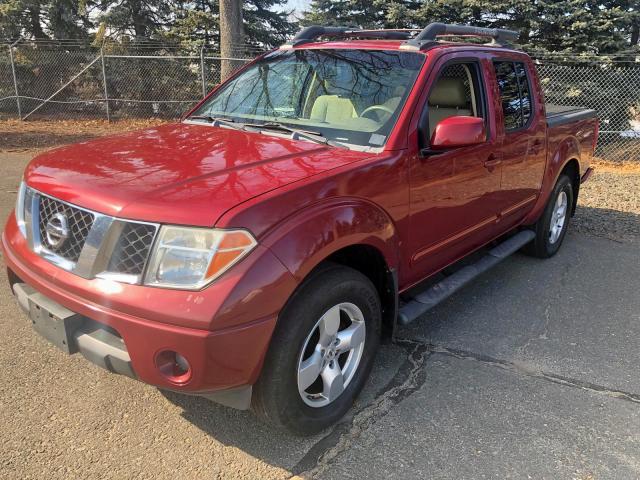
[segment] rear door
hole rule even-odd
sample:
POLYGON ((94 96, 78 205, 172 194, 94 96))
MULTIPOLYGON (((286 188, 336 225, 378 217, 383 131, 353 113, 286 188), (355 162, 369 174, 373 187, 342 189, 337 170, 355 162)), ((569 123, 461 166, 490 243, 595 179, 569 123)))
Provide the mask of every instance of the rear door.
POLYGON ((427 99, 422 115, 428 115, 430 133, 434 130, 436 124, 443 119, 455 115, 469 115, 484 118, 488 134, 485 142, 478 145, 451 149, 436 155, 416 156, 412 159, 410 177, 410 202, 411 208, 410 231, 411 273, 415 281, 440 269, 463 255, 489 241, 494 233, 498 210, 495 196, 500 194, 501 171, 497 140, 485 89, 487 70, 491 64, 484 64, 477 58, 445 56, 432 70, 437 74, 428 88, 427 99))
POLYGON ((498 131, 500 138, 502 166, 501 194, 499 198, 499 229, 506 230, 520 222, 533 206, 540 190, 546 162, 546 122, 538 85, 528 63, 508 58, 493 58, 493 65, 498 91, 500 108, 497 115, 498 131))

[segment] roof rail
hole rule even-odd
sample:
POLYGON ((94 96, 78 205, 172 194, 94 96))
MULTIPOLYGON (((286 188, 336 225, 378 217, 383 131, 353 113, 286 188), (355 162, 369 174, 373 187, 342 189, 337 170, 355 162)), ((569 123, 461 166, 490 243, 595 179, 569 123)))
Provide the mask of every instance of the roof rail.
POLYGON ((413 32, 420 30, 403 30, 405 29, 395 30, 391 29, 387 30, 369 30, 350 27, 325 27, 315 25, 306 27, 296 34, 293 39, 282 46, 281 48, 290 48, 307 43, 311 43, 321 37, 355 37, 377 39, 404 40, 410 39, 413 32))
POLYGON ((415 37, 404 42, 401 48, 411 50, 423 50, 433 45, 436 41, 436 37, 446 35, 490 37, 496 44, 505 45, 511 40, 515 40, 519 37, 519 33, 515 31, 503 29, 489 28, 439 23, 432 23, 427 26, 415 37))
POLYGON ((281 48, 286 49, 312 42, 321 37, 354 37, 376 39, 405 40, 400 48, 410 50, 423 50, 436 44, 436 37, 446 35, 469 36, 490 37, 495 44, 506 45, 511 40, 516 40, 519 36, 518 32, 510 30, 438 23, 431 23, 423 29, 403 29, 369 30, 352 27, 345 27, 339 26, 327 27, 315 25, 306 27, 296 34, 291 41, 284 44, 281 48), (416 36, 412 38, 413 32, 419 32, 416 36))

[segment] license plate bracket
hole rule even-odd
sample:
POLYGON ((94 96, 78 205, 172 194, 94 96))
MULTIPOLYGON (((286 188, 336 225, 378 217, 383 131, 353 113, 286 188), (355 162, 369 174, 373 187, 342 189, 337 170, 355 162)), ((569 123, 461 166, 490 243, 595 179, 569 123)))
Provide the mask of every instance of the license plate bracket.
POLYGON ((29 314, 33 327, 41 336, 45 338, 55 346, 69 354, 77 353, 78 349, 74 337, 74 333, 83 323, 84 317, 71 311, 52 301, 39 293, 35 293, 28 296, 29 306, 29 314))

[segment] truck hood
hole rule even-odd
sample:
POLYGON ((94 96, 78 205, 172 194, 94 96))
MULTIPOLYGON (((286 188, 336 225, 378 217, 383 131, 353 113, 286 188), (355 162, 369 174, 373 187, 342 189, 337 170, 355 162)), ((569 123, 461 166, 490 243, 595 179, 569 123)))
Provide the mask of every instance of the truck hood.
POLYGON ((213 226, 218 218, 229 209, 256 196, 291 183, 366 157, 365 153, 253 132, 246 132, 203 125, 176 123, 122 135, 97 139, 52 150, 33 158, 25 173, 25 180, 30 187, 65 201, 112 216, 145 221, 200 226, 213 226))

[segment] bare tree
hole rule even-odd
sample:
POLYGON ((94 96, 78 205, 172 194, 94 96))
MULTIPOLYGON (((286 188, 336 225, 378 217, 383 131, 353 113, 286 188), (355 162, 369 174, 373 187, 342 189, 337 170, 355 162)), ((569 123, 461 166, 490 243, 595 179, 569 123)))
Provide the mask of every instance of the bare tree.
MULTIPOLYGON (((242 0, 220 0, 220 39, 221 55, 223 59, 237 58, 241 53, 241 46, 244 40, 244 35, 242 9, 242 0)), ((230 76, 236 67, 236 63, 232 60, 222 60, 221 65, 221 82, 230 76)))

